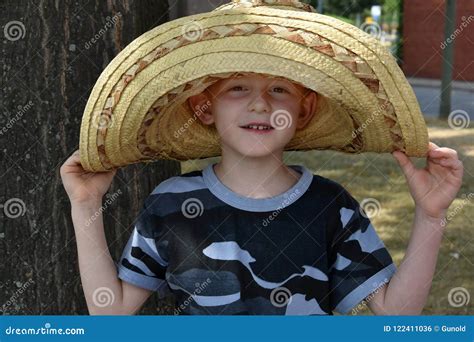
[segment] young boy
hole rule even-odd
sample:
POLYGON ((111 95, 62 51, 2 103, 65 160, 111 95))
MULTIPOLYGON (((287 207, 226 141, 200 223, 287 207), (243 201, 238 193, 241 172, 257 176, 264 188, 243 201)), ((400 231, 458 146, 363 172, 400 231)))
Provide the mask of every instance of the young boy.
POLYGON ((206 125, 214 125, 219 133, 222 155, 221 161, 204 169, 168 179, 158 185, 147 199, 117 268, 108 251, 100 209, 102 197, 109 187, 115 173, 88 173, 82 169, 77 150, 61 168, 61 176, 72 205, 72 217, 76 233, 81 278, 90 314, 134 314, 155 290, 162 295, 173 293, 176 299, 176 314, 213 314, 331 315, 335 312, 346 314, 365 298, 373 313, 380 315, 407 315, 420 314, 426 302, 434 272, 443 232, 442 220, 461 186, 463 167, 454 150, 431 143, 426 168, 417 169, 403 152, 392 153, 405 175, 415 204, 415 215, 412 232, 405 256, 397 269, 360 204, 338 183, 312 173, 303 165, 284 165, 282 152, 296 132, 310 121, 320 98, 316 93, 286 79, 248 73, 236 78, 223 79, 188 100, 191 108, 203 108, 206 103, 211 105, 198 118, 206 125), (98 214, 97 219, 90 223, 87 218, 98 214))

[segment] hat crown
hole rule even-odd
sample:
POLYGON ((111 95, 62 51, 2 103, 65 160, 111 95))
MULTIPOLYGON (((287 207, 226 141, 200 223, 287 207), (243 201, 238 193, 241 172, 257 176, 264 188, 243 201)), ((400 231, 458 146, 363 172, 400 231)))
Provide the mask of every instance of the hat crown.
POLYGON ((302 3, 301 1, 297 0, 233 0, 232 2, 235 7, 246 7, 269 6, 286 6, 294 8, 292 9, 302 10, 310 12, 316 12, 316 10, 310 5, 306 3, 302 3))

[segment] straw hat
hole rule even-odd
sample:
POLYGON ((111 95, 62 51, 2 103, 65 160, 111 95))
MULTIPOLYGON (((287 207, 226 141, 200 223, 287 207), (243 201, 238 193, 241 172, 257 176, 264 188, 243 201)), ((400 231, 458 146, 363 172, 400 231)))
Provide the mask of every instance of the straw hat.
POLYGON ((426 126, 414 93, 391 53, 375 38, 354 26, 334 18, 316 13, 313 7, 295 0, 236 0, 208 12, 177 19, 156 27, 137 38, 118 54, 103 71, 93 89, 83 115, 80 136, 80 154, 83 167, 90 171, 104 171, 135 163, 160 159, 187 160, 220 156, 219 136, 214 126, 205 125, 198 118, 201 109, 192 110, 187 100, 221 79, 245 73, 256 73, 286 78, 319 94, 320 99, 314 116, 305 128, 297 131, 284 150, 291 151, 298 150, 329 149, 350 153, 403 151, 409 156, 424 157, 428 150, 428 135, 426 126))

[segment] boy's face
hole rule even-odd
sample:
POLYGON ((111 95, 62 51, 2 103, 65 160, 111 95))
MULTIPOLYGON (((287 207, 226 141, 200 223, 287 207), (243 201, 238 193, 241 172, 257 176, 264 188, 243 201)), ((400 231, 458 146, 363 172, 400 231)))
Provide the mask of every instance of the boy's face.
POLYGON ((207 111, 197 115, 204 124, 210 125, 214 124, 220 137, 223 151, 230 149, 243 156, 259 157, 274 153, 282 153, 285 147, 292 139, 297 129, 303 128, 311 119, 314 113, 317 97, 315 93, 300 85, 286 79, 257 74, 246 74, 239 77, 220 80, 209 87, 202 93, 189 98, 189 104, 197 114, 197 108, 206 108, 206 104, 211 104, 207 111), (272 129, 266 130, 245 127, 253 123, 268 126, 272 129))

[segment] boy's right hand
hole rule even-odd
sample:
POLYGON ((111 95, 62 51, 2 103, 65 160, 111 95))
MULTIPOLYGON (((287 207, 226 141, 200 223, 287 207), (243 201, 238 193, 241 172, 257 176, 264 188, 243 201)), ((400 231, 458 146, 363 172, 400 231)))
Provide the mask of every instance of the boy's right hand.
POLYGON ((108 190, 115 174, 117 170, 106 172, 100 172, 96 173, 85 171, 80 162, 79 150, 76 150, 65 162, 61 167, 60 172, 63 184, 71 202, 72 203, 91 203, 99 201, 100 204, 103 197, 108 190))

